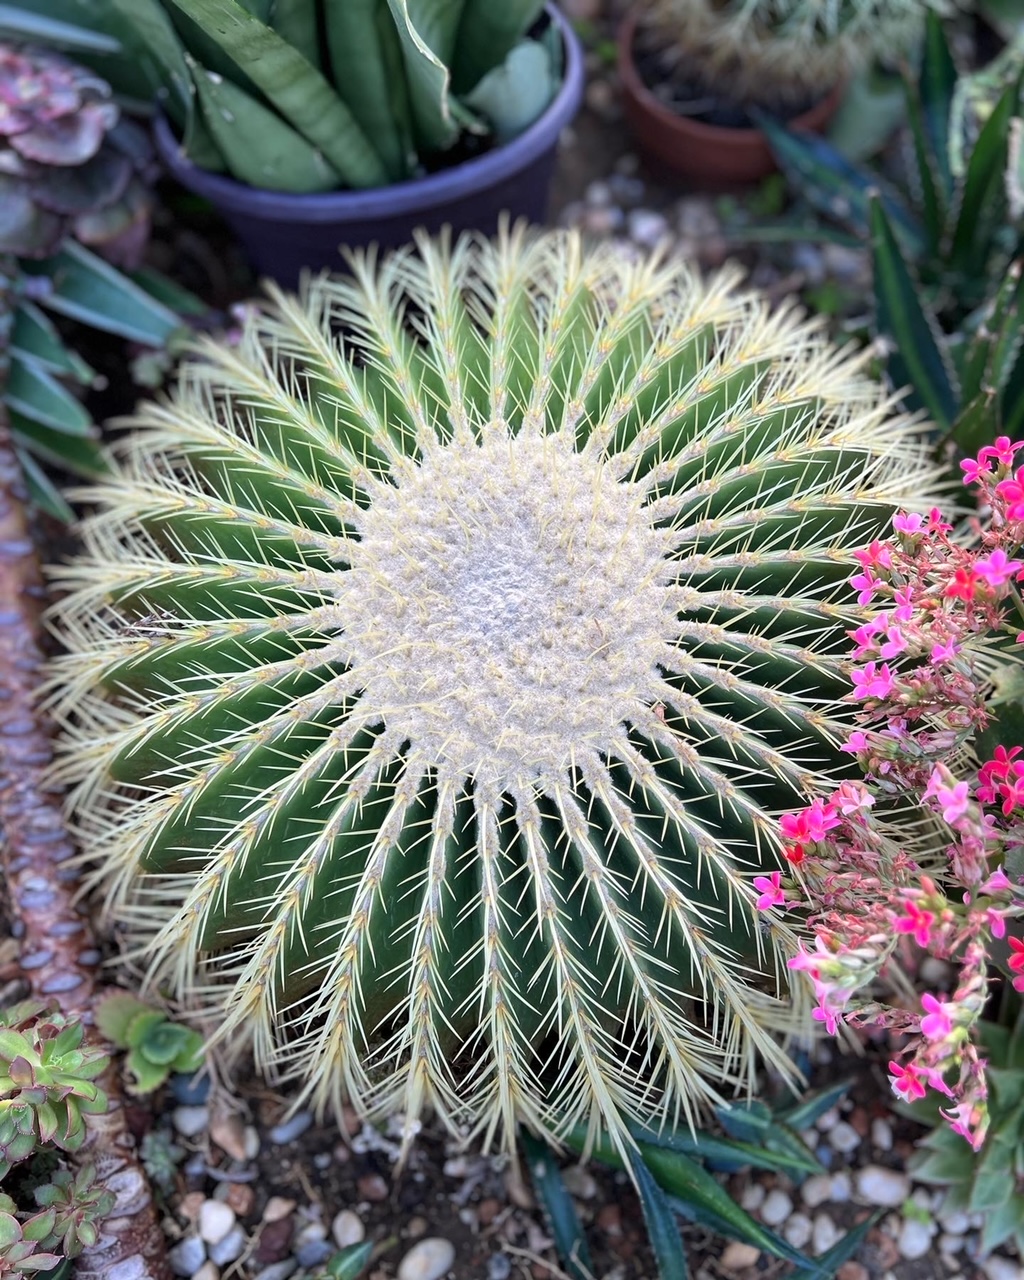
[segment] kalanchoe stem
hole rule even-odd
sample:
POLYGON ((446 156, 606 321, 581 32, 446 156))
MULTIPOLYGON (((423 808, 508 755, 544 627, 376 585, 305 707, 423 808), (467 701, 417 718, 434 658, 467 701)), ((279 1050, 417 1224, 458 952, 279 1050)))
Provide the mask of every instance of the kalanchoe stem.
MULTIPOLYGON (((12 446, 6 408, 0 394, 0 823, 3 870, 8 892, 21 929, 25 975, 35 996, 58 1002, 62 1012, 90 1020, 98 952, 88 922, 75 905, 77 874, 67 863, 75 850, 64 824, 59 795, 44 784, 43 773, 52 755, 47 727, 35 702, 43 659, 39 616, 43 595, 41 572, 27 519, 23 476, 12 446)), ((116 1187, 117 1200, 112 1216, 102 1225, 98 1241, 78 1259, 76 1273, 81 1280, 109 1276, 116 1268, 138 1280, 170 1280, 165 1244, 152 1205, 150 1193, 127 1130, 117 1069, 111 1067, 98 1082, 110 1098, 107 1113, 91 1118, 86 1143, 73 1159, 79 1164, 94 1163, 100 1184, 116 1187)), ((15 262, 0 257, 0 392, 6 376, 15 262)))

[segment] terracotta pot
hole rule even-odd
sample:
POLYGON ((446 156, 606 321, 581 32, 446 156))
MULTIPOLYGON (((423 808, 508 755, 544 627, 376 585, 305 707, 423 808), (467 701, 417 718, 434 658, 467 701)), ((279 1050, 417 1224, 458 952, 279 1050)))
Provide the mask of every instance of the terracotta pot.
MULTIPOLYGON (((773 153, 762 131, 755 128, 732 128, 703 123, 700 119, 678 115, 660 102, 641 80, 633 54, 639 14, 634 10, 623 19, 618 32, 618 67, 624 110, 640 151, 655 165, 694 180, 702 186, 728 186, 754 183, 777 170, 773 153)), ((846 86, 841 84, 808 111, 788 121, 789 127, 810 132, 822 132, 838 109, 846 86)))

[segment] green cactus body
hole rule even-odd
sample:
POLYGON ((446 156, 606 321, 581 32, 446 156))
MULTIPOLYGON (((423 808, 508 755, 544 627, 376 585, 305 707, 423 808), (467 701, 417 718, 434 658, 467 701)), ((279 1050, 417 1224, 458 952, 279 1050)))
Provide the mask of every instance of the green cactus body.
POLYGON ((225 1044, 251 1039, 261 1067, 300 1079, 312 1100, 415 1119, 431 1105, 456 1129, 511 1141, 518 1120, 549 1134, 601 1122, 620 1138, 630 1117, 692 1117, 723 1088, 751 1080, 757 1052, 784 1066, 777 1036, 803 1024, 806 1008, 786 991, 784 957, 794 938, 782 912, 759 918, 751 876, 778 863, 777 817, 842 760, 845 629, 860 618, 847 584, 855 551, 885 528, 895 504, 931 505, 935 484, 926 449, 852 357, 834 351, 814 326, 736 290, 729 275, 702 286, 682 266, 585 251, 573 236, 511 231, 492 244, 468 238, 353 264, 354 278, 315 281, 301 301, 275 293, 273 311, 250 321, 236 348, 208 343, 170 402, 144 407, 84 530, 86 553, 64 573, 58 626, 70 650, 55 676, 55 702, 68 736, 63 768, 101 887, 160 984, 215 1011, 225 1044))

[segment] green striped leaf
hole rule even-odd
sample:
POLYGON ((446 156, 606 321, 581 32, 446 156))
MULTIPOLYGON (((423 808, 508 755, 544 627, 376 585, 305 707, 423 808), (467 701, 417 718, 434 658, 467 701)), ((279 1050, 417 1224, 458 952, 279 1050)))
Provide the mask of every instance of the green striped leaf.
POLYGON ((564 1266, 573 1280, 591 1280, 593 1268, 585 1238, 575 1207, 550 1148, 546 1143, 523 1130, 522 1139, 532 1183, 564 1266))
POLYGON ((688 1272, 686 1256, 677 1222, 667 1199, 648 1169, 638 1152, 631 1152, 630 1171, 639 1196, 650 1243, 658 1266, 660 1280, 687 1280, 688 1272))

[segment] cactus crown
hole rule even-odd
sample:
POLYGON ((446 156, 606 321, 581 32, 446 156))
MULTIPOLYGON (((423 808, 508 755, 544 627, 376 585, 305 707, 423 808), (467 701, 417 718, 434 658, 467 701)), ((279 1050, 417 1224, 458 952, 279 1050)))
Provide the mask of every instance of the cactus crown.
POLYGON ((208 343, 169 402, 144 406, 84 529, 86 553, 65 571, 58 626, 70 650, 55 676, 55 705, 68 730, 64 769, 104 893, 148 960, 150 979, 210 1006, 228 1040, 250 1035, 261 1066, 297 1076, 319 1105, 350 1099, 369 1115, 435 1109, 455 1128, 512 1141, 517 1121, 556 1134, 581 1121, 623 1137, 629 1117, 689 1117, 722 1087, 750 1081, 757 1050, 784 1066, 777 1038, 806 1013, 785 992, 786 921, 758 918, 751 876, 777 863, 776 817, 837 763, 844 629, 858 614, 846 585, 855 551, 884 528, 895 504, 927 504, 934 489, 925 448, 859 367, 791 311, 772 313, 726 274, 703 286, 680 263, 628 262, 607 249, 586 253, 575 236, 513 230, 492 243, 466 238, 352 263, 353 279, 322 279, 251 320, 236 347, 208 343))

